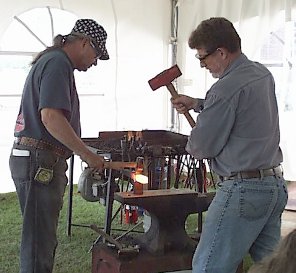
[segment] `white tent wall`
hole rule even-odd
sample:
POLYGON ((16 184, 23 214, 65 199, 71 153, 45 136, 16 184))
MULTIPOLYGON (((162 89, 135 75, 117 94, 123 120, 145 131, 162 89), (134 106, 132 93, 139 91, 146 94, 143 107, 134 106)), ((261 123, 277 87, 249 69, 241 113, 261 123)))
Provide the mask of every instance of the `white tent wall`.
MULTIPOLYGON (((232 1, 226 0, 208 0, 206 3, 202 0, 179 0, 179 7, 178 52, 177 61, 183 72, 187 78, 192 78, 192 75, 188 76, 186 74, 191 68, 191 58, 194 59, 194 53, 188 46, 188 39, 192 30, 195 29, 199 22, 210 17, 217 16, 226 17, 235 23, 242 40, 242 50, 249 58, 253 58, 256 52, 260 46, 263 40, 275 26, 283 22, 283 20, 288 21, 294 16, 294 20, 296 17, 296 0, 236 0, 232 1), (279 18, 279 12, 284 10, 285 14, 284 18, 279 18), (189 56, 189 58, 183 57, 185 56, 189 56)), ((195 62, 196 67, 200 65, 195 62)), ((181 90, 182 92, 182 83, 180 85, 181 90)), ((205 87, 203 84, 202 86, 203 90, 205 87)))
MULTIPOLYGON (((147 82, 157 72, 167 67, 168 53, 168 42, 170 34, 170 2, 165 0, 159 1, 128 0, 114 1, 107 0, 101 1, 45 1, 18 1, 12 1, 6 4, 8 12, 0 18, 0 36, 12 21, 14 16, 18 16, 24 12, 33 8, 49 6, 55 8, 60 8, 72 12, 81 18, 86 17, 95 19, 105 27, 108 33, 107 45, 111 60, 100 65, 108 71, 108 76, 103 70, 104 78, 103 87, 105 99, 112 102, 108 108, 108 123, 114 129, 139 129, 151 127, 167 128, 167 96, 162 92, 153 93, 147 82), (161 119, 152 119, 149 114, 164 117, 161 119), (155 108, 151 112, 151 102, 155 108), (135 112, 140 117, 135 119, 135 112)), ((102 130, 111 128, 97 128, 102 130)))
POLYGON ((206 5, 203 0, 180 0, 180 5, 179 42, 181 43, 187 40, 191 32, 198 24, 202 20, 215 16, 220 16, 225 17, 234 22, 239 22, 238 30, 242 38, 242 46, 245 52, 249 55, 253 55, 258 46, 262 41, 262 39, 275 24, 278 23, 278 14, 281 10, 285 10, 285 21, 291 20, 293 10, 291 9, 296 7, 296 0, 238 0, 234 1, 224 0, 208 0, 206 5), (249 19, 252 19, 256 18, 253 28, 249 23, 249 19), (249 42, 251 38, 252 42, 249 42))
MULTIPOLYGON (((58 8, 70 11, 80 18, 93 18, 103 25, 108 33, 107 46, 110 56, 110 61, 99 62, 97 67, 91 69, 86 73, 78 73, 76 78, 78 91, 81 95, 81 113, 82 137, 97 137, 100 131, 109 130, 167 129, 168 117, 167 110, 169 102, 168 92, 157 91, 153 93, 147 81, 168 66, 168 43, 170 36, 170 24, 171 2, 164 0, 152 0, 148 1, 138 0, 132 0, 112 1, 108 0, 96 1, 13 1, 5 3, 1 0, 0 2, 5 9, 0 20, 0 51, 8 51, 2 45, 7 43, 1 39, 6 37, 6 31, 13 21, 13 17, 35 8, 47 7, 58 8), (84 80, 86 74, 91 76, 95 82, 93 91, 90 86, 92 95, 88 96, 80 85, 79 80, 84 80)), ((8 162, 10 149, 13 139, 13 128, 18 108, 18 99, 14 107, 14 111, 9 110, 10 119, 14 121, 6 127, 6 131, 2 136, 1 142, 0 169, 1 173, 0 192, 14 191, 13 183, 10 177, 8 162)), ((76 163, 77 167, 74 174, 75 182, 81 172, 80 165, 76 163)), ((61 33, 56 25, 55 34, 68 34, 71 29, 66 33, 61 33)), ((7 121, 5 112, 0 119, 7 121)), ((19 89, 14 93, 20 93, 19 89)), ((21 40, 21 44, 26 42, 21 40)), ((0 104, 2 99, 0 95, 0 104)))
MULTIPOLYGON (((152 92, 146 81, 170 66, 171 0, 87 0, 83 1, 69 0, 50 1, 34 0, 25 1, 21 0, 6 1, 0 0, 2 8, 0 23, 0 51, 4 50, 1 46, 1 40, 9 26, 13 21, 14 16, 19 16, 23 13, 35 8, 46 7, 57 8, 71 12, 80 18, 87 17, 95 19, 105 27, 108 33, 107 45, 111 59, 107 62, 101 62, 93 73, 98 82, 99 90, 95 89, 94 92, 101 93, 102 97, 92 97, 82 96, 81 101, 81 112, 83 137, 95 137, 100 130, 119 130, 170 129, 170 108, 169 95, 166 90, 159 90, 152 92)), ((266 34, 281 20, 288 21, 295 17, 296 0, 178 0, 177 4, 178 10, 178 19, 177 62, 183 74, 177 81, 179 93, 203 97, 212 80, 210 75, 199 67, 199 63, 194 58, 194 52, 188 48, 187 41, 191 32, 201 20, 214 16, 225 16, 234 22, 241 37, 243 51, 252 59, 266 34), (280 10, 285 12, 284 19, 277 17, 280 10)), ((10 177, 8 167, 8 155, 1 155, 0 164, 1 177, 0 186, 0 193, 14 189, 10 177), (8 182, 11 186, 6 191, 8 182)), ((183 117, 179 116, 174 129, 186 135, 191 131, 187 122, 183 117)), ((292 170, 294 155, 286 152, 286 159, 289 158, 288 169, 292 170)), ((10 137, 4 144, 10 145, 13 137, 11 130, 10 137)), ((292 174, 287 178, 296 180, 296 174, 292 174)), ((84 92, 78 87, 79 92, 84 92)), ((83 73, 78 77, 84 77, 83 73)))

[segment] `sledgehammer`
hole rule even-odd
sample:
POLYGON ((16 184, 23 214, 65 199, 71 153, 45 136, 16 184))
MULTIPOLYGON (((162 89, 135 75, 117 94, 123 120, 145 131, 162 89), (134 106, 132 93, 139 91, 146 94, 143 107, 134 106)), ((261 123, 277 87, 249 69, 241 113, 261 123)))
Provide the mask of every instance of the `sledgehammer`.
MULTIPOLYGON (((182 75, 181 71, 177 65, 175 65, 170 68, 165 70, 157 75, 153 78, 148 81, 149 84, 153 91, 163 86, 166 86, 170 93, 172 97, 173 98, 177 98, 179 95, 176 90, 172 83, 173 80, 182 75)), ((195 126, 195 122, 194 120, 188 111, 187 110, 184 114, 190 125, 193 127, 195 126)))

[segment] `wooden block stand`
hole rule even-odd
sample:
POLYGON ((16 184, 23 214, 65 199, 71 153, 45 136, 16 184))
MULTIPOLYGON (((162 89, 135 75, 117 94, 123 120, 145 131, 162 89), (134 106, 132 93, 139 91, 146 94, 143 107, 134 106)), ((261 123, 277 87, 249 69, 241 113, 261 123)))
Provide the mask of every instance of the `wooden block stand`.
POLYGON ((137 256, 131 257, 119 257, 116 250, 111 249, 104 244, 98 244, 93 248, 92 253, 92 273, 156 273, 160 272, 171 271, 190 270, 193 252, 170 252, 163 255, 154 255, 144 250, 140 250, 137 256))
MULTIPOLYGON (((173 271, 190 270, 192 267, 192 259, 196 246, 197 242, 188 236, 185 230, 185 222, 188 215, 192 213, 199 213, 207 210, 214 196, 214 193, 201 194, 188 189, 175 190, 171 189, 169 190, 154 190, 144 191, 141 195, 125 192, 115 193, 114 198, 123 204, 136 205, 147 210, 151 217, 151 225, 148 231, 139 238, 140 247, 140 252, 135 256, 119 256, 116 250, 109 247, 105 244, 97 244, 92 251, 92 273, 155 273, 173 271)), ((237 272, 241 272, 242 264, 237 272)))

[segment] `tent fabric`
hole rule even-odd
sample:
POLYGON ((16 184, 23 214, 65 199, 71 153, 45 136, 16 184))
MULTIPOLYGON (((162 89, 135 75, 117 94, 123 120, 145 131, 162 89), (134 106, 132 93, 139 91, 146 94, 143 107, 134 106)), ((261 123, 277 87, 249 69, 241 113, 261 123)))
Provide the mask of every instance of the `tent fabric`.
POLYGON ((263 35, 267 33, 277 24, 279 24, 280 19, 278 15, 280 11, 284 11, 284 16, 281 20, 289 21, 294 17, 295 19, 296 0, 236 0, 232 1, 226 0, 210 0, 206 3, 202 0, 180 0, 179 45, 187 41, 190 33, 198 24, 202 20, 216 16, 222 16, 227 18, 237 24, 239 32, 242 38, 243 47, 246 54, 250 55, 254 55, 255 50, 262 41, 263 35), (254 20, 253 25, 255 27, 250 26, 250 20, 254 20), (252 39, 252 43, 248 42, 252 39))
MULTIPOLYGON (((172 129, 169 93, 165 90, 157 90, 152 92, 147 82, 151 78, 171 65, 172 59, 172 44, 176 45, 176 61, 181 69, 183 75, 177 79, 178 92, 194 96, 204 96, 207 89, 213 80, 205 71, 200 69, 198 64, 194 58, 194 52, 188 47, 187 42, 189 35, 201 20, 215 16, 223 16, 233 21, 242 39, 242 47, 247 56, 251 58, 256 58, 256 53, 266 35, 277 26, 285 22, 296 19, 296 0, 148 0, 87 0, 83 1, 71 0, 17 0, 5 2, 0 0, 2 8, 0 20, 0 53, 11 49, 7 40, 7 31, 16 18, 22 18, 24 13, 34 9, 41 8, 61 9, 72 13, 73 18, 62 26, 57 26, 54 21, 54 34, 67 34, 71 29, 75 20, 79 18, 93 18, 103 25, 108 34, 107 44, 110 60, 87 73, 92 80, 86 92, 78 86, 82 96, 82 126, 84 133, 84 137, 95 137, 100 130, 113 130, 172 129), (172 8, 178 9, 177 41, 171 41, 172 29, 171 14, 172 8), (92 113, 88 113, 85 109, 92 109, 92 113), (176 3, 176 7, 172 7, 172 3, 176 3)), ((287 129, 284 129, 283 142, 287 168, 287 179, 296 180, 296 175, 293 171, 294 148, 292 144, 292 134, 285 138, 287 129)), ((179 116, 173 129, 181 133, 188 134, 190 128, 185 119, 179 116)), ((7 139, 0 142, 9 147, 11 143, 11 133, 7 135, 7 139)), ((9 169, 6 163, 7 155, 5 159, 1 158, 1 168, 9 169)), ((20 40, 16 51, 24 47, 25 41, 20 40)), ((77 82, 85 80, 85 74, 79 74, 77 82)), ((38 21, 31 28, 38 30, 38 21)), ((42 44, 38 42, 38 51, 43 49, 42 44)), ((46 36, 44 40, 49 43, 51 36, 46 36)), ((287 120, 291 120, 295 117, 289 114, 287 120)), ((47 27, 47 33, 52 34, 47 27)), ((4 179, 11 179, 8 175, 4 179)), ((12 132, 13 124, 10 130, 12 132)))

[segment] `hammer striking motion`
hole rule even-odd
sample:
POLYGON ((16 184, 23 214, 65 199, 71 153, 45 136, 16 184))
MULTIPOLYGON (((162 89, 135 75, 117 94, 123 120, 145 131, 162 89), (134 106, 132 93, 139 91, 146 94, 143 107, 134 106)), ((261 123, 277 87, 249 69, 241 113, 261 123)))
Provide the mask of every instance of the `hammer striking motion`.
MULTIPOLYGON (((148 81, 149 84, 153 91, 163 86, 166 86, 170 93, 173 98, 177 98, 179 95, 176 90, 172 83, 173 80, 182 75, 181 71, 177 65, 175 65, 170 68, 165 70, 157 75, 153 78, 148 81)), ((187 110, 184 114, 190 125, 193 127, 195 126, 195 122, 194 120, 188 111, 187 110)))

